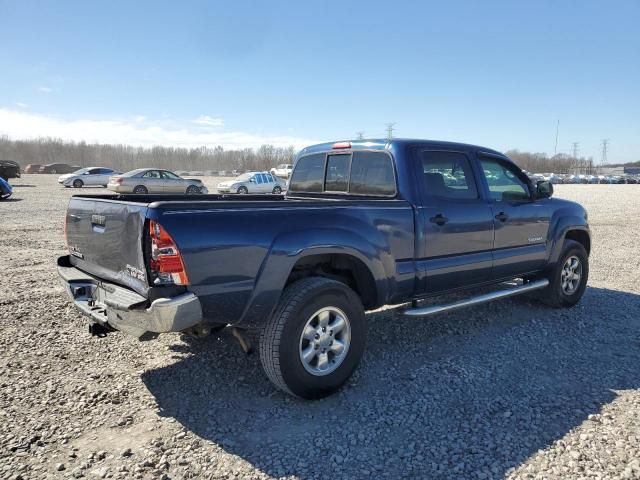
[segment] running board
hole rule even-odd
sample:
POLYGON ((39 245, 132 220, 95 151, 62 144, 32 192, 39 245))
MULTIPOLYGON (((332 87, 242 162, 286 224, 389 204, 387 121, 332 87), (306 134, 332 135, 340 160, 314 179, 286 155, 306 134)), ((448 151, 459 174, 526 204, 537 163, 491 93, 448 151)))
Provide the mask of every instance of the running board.
POLYGON ((425 306, 413 308, 403 311, 403 315, 411 317, 424 317, 444 312, 456 310, 463 308, 517 295, 543 288, 549 285, 548 279, 539 279, 516 287, 492 292, 447 304, 425 306))

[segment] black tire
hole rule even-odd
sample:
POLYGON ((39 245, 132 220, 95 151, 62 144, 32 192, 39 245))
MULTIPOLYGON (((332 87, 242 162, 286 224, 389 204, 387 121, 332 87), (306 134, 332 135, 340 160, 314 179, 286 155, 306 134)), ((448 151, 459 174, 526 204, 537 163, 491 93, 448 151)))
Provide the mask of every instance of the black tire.
POLYGON ((240 194, 248 194, 248 189, 246 187, 242 186, 238 188, 237 193, 240 194))
POLYGON ((366 326, 363 306, 357 294, 343 283, 322 277, 309 277, 292 283, 285 289, 277 307, 260 334, 259 349, 261 362, 267 376, 281 391, 306 399, 318 399, 334 393, 347 381, 360 362, 364 351, 366 340, 366 326), (350 333, 350 341, 343 360, 333 371, 320 376, 310 373, 306 370, 300 357, 301 337, 308 320, 313 317, 315 312, 328 307, 338 308, 347 316, 350 333))
POLYGON ((145 186, 141 185, 137 185, 133 190, 133 193, 136 194, 148 194, 148 190, 145 186))
POLYGON ((571 240, 565 240, 561 254, 547 277, 550 283, 548 287, 539 292, 538 298, 548 305, 557 308, 569 308, 577 304, 583 295, 587 285, 589 270, 588 255, 583 245, 578 242, 571 240), (577 258, 580 263, 581 270, 580 274, 581 276, 577 288, 570 294, 566 293, 562 285, 563 270, 566 263, 572 257, 577 258))
POLYGON ((281 194, 282 192, 282 188, 279 186, 275 186, 272 193, 275 194, 281 194))
POLYGON ((82 188, 84 184, 82 180, 78 179, 76 179, 75 181, 74 179, 73 186, 75 188, 82 188))
POLYGON ((186 190, 186 194, 197 194, 201 193, 199 188, 193 185, 190 185, 186 190))

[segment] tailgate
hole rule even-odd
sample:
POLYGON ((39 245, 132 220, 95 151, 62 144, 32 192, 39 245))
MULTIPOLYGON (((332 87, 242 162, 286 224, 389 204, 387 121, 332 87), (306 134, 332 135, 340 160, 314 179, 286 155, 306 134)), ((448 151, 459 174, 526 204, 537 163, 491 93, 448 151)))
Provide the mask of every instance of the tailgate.
POLYGON ((148 205, 114 200, 93 199, 89 197, 71 197, 66 216, 66 235, 72 265, 103 280, 126 286, 146 297, 149 288, 143 250, 145 219, 148 205))

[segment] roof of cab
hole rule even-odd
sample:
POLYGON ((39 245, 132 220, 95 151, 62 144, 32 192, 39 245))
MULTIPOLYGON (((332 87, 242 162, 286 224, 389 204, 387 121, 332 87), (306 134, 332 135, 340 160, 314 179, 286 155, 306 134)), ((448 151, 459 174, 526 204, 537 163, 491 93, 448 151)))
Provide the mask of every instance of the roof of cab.
POLYGON ((370 150, 392 150, 406 146, 418 144, 430 147, 460 148, 464 150, 477 150, 502 157, 507 158, 503 153, 481 146, 456 142, 441 141, 424 139, 404 138, 395 138, 390 140, 386 139, 369 139, 343 140, 335 142, 327 142, 309 146, 300 151, 299 156, 311 153, 332 150, 334 145, 338 143, 350 143, 352 148, 337 148, 336 152, 347 150, 359 150, 363 149, 370 150))

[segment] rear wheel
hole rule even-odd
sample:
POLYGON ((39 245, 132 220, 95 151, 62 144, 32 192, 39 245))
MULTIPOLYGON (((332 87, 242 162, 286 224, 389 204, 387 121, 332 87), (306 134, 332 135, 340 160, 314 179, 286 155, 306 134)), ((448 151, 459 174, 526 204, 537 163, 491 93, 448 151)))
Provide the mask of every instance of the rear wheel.
POLYGON ((586 288, 589 270, 588 255, 583 245, 578 242, 571 240, 565 240, 562 252, 557 262, 550 273, 548 277, 550 285, 539 293, 539 298, 551 306, 559 308, 566 308, 574 306, 581 298, 586 288))
POLYGON ((275 194, 281 194, 282 192, 282 188, 280 186, 276 186, 276 188, 275 186, 272 193, 275 194))
POLYGON ((133 193, 136 194, 148 194, 148 190, 145 186, 139 185, 133 189, 133 193))
POLYGON ((57 174, 57 170, 55 169, 53 169, 49 171, 51 172, 49 173, 53 174, 57 174))
POLYGON ((75 181, 74 179, 73 186, 75 188, 82 188, 83 186, 84 185, 82 180, 78 179, 76 179, 75 181))
POLYGON ((246 194, 248 193, 248 189, 246 187, 242 186, 238 188, 237 193, 240 194, 246 194))
POLYGON ((337 390, 346 382, 360 362, 365 347, 366 333, 364 310, 360 299, 352 289, 340 282, 320 277, 309 277, 293 283, 286 288, 274 313, 260 334, 259 346, 261 363, 268 377, 279 389, 296 396, 307 399, 316 399, 329 395, 337 390))
POLYGON ((193 185, 191 185, 187 188, 186 193, 187 194, 198 194, 200 193, 200 189, 197 187, 193 185))

